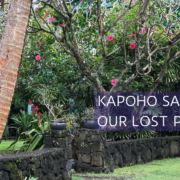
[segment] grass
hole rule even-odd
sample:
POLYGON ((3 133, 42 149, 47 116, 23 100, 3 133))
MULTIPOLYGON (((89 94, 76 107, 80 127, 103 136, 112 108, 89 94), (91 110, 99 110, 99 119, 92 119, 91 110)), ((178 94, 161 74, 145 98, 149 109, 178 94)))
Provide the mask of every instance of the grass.
POLYGON ((22 142, 18 142, 14 145, 8 149, 7 148, 15 141, 13 140, 5 140, 7 141, 3 140, 2 141, 0 145, 0 155, 8 154, 12 154, 18 147, 22 146, 23 142, 22 140, 22 142))
POLYGON ((23 142, 22 140, 22 142, 18 142, 14 145, 8 149, 7 148, 15 141, 13 140, 5 140, 7 141, 3 140, 2 141, 0 145, 0 150, 14 150, 19 147, 22 146, 23 142))
POLYGON ((102 174, 104 173, 98 174, 91 173, 81 174, 75 174, 80 176, 83 178, 88 177, 92 177, 93 179, 93 176, 97 178, 104 177, 103 179, 107 179, 108 180, 112 179, 113 180, 113 177, 123 177, 124 179, 141 180, 175 180, 180 179, 180 170, 179 172, 180 166, 180 158, 173 158, 171 159, 155 160, 149 163, 144 164, 140 165, 136 165, 122 168, 115 169, 114 173, 108 174, 102 174))

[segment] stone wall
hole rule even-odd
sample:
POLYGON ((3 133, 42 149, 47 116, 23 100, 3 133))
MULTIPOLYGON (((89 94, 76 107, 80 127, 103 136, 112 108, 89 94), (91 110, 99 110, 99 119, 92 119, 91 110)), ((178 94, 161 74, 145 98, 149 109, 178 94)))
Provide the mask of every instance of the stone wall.
POLYGON ((46 148, 44 149, 39 151, 35 151, 23 153, 21 153, 5 156, 0 157, 0 180, 24 180, 25 177, 38 177, 38 180, 68 180, 70 179, 68 175, 68 174, 71 169, 72 163, 71 164, 72 159, 72 155, 70 143, 69 144, 70 138, 69 131, 65 130, 63 131, 49 131, 45 132, 46 137, 44 139, 45 144, 46 148), (58 136, 57 139, 58 138, 59 147, 64 147, 62 148, 54 148, 50 147, 51 142, 51 139, 47 140, 49 136, 50 137, 55 137, 58 136), (48 144, 50 148, 48 148, 48 144))
POLYGON ((112 142, 106 143, 106 147, 103 151, 103 158, 104 166, 105 168, 110 166, 111 167, 115 168, 129 166, 137 164, 141 164, 149 162, 156 159, 161 159, 165 158, 172 157, 180 156, 180 137, 169 137, 165 138, 153 138, 141 140, 127 140, 112 142))
POLYGON ((24 177, 29 177, 30 175, 33 177, 38 177, 38 180, 68 180, 68 172, 66 169, 66 165, 68 160, 70 156, 64 149, 58 148, 54 148, 50 149, 47 149, 43 150, 24 153, 21 153, 13 155, 4 156, 0 157, 0 180, 24 180, 24 177))
POLYGON ((105 136, 104 132, 100 131, 100 132, 94 130, 82 129, 80 132, 80 143, 81 145, 78 154, 77 171, 80 172, 84 171, 89 172, 93 171, 98 173, 101 172, 106 172, 111 171, 115 168, 128 166, 145 163, 156 159, 160 159, 164 158, 180 156, 180 137, 154 138, 139 140, 127 140, 111 142, 105 142, 105 136))

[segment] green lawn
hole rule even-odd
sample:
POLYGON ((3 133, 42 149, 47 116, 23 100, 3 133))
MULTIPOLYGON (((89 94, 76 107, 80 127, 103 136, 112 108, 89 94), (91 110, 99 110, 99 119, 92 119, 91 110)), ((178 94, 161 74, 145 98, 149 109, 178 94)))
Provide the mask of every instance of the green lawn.
POLYGON ((108 174, 102 174, 104 173, 98 174, 91 173, 79 174, 75 174, 74 177, 77 177, 87 179, 96 180, 100 179, 113 180, 122 180, 120 179, 127 180, 176 180, 180 179, 180 158, 173 158, 171 159, 155 160, 149 163, 144 164, 140 165, 136 165, 128 167, 121 168, 115 169, 114 173, 108 174))
POLYGON ((0 145, 0 155, 4 155, 5 152, 5 154, 9 153, 7 154, 12 154, 15 150, 23 144, 23 140, 22 142, 19 142, 14 145, 8 149, 7 148, 15 141, 13 140, 5 140, 7 141, 3 140, 2 141, 0 145))

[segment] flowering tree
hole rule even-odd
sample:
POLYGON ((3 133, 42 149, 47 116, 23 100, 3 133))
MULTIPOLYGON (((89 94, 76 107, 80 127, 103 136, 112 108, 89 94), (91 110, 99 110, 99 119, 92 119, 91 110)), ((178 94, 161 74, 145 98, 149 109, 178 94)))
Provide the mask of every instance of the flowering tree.
MULTIPOLYGON (((40 7, 32 11, 32 15, 35 21, 31 22, 29 25, 28 33, 43 31, 50 34, 56 39, 68 60, 73 59, 77 62, 79 72, 82 78, 86 77, 86 81, 91 83, 95 87, 97 91, 123 91, 137 79, 145 79, 152 76, 153 69, 158 67, 158 71, 146 89, 150 92, 148 96, 154 91, 163 80, 166 71, 170 64, 179 59, 180 55, 180 50, 178 47, 180 40, 179 24, 180 19, 178 17, 179 1, 153 0, 130 0, 118 1, 111 3, 112 7, 109 11, 106 5, 102 6, 102 0, 92 1, 88 4, 83 3, 83 0, 76 4, 72 2, 52 0, 38 0, 40 7), (109 65, 113 59, 119 57, 120 67, 114 71, 111 79, 109 73, 109 65), (104 79, 108 79, 112 86, 109 90, 103 84, 104 79)), ((137 119, 139 118, 145 106, 142 106, 138 108, 137 119)))
MULTIPOLYGON (((21 59, 21 55, 23 47, 25 35, 29 17, 30 7, 31 1, 27 0, 11 0, 9 5, 7 21, 5 27, 2 38, 1 42, 0 51, 0 139, 1 139, 6 123, 8 116, 12 99, 15 87, 19 65, 21 59)), ((0 1, 3 2, 5 1, 0 1)))
MULTIPOLYGON (((75 61, 80 75, 78 83, 82 82, 81 79, 86 78, 85 83, 91 84, 99 91, 123 91, 138 79, 145 80, 152 76, 153 69, 159 68, 158 73, 153 76, 154 78, 147 90, 153 92, 162 81, 168 66, 178 60, 180 55, 178 46, 180 39, 179 27, 174 28, 174 24, 179 25, 179 20, 178 15, 179 1, 155 0, 127 0, 119 1, 109 4, 113 7, 109 10, 106 4, 102 6, 101 0, 91 1, 88 5, 81 0, 77 4, 63 0, 38 0, 39 4, 38 8, 32 8, 31 17, 28 30, 29 33, 45 32, 52 36, 57 42, 66 61, 75 61), (111 88, 104 87, 104 80, 111 82, 111 88), (115 58, 118 63, 118 68, 114 68, 113 62, 115 58)), ((6 58, 9 53, 6 48, 1 48, 0 57, 4 56, 1 63, 1 69, 3 69, 1 75, 5 80, 4 69, 9 70, 3 66, 6 64, 6 58)), ((2 123, 0 130, 2 132, 9 111, 6 107, 7 111, 3 110, 2 123)), ((38 64, 42 61, 41 55, 38 51, 34 58, 38 64)), ((1 94, 5 95, 4 86, 1 85, 1 94)), ((13 86, 9 96, 13 96, 14 86, 13 86)), ((45 45, 40 42, 38 46, 42 47, 45 45)), ((17 80, 14 74, 13 84, 17 80)), ((2 47, 6 43, 2 39, 2 47)), ((9 107, 11 100, 8 101, 7 107, 9 107)), ((24 18, 18 14, 18 19, 24 18)), ((5 32, 11 29, 7 26, 5 32)), ((24 45, 21 41, 21 47, 24 45)), ((11 23, 12 25, 19 23, 11 23)), ((26 29, 22 26, 22 30, 26 29)), ((12 36, 8 36, 12 40, 12 36)), ((13 41, 16 45, 17 41, 13 41)), ((28 17, 28 12, 25 16, 28 17)))
POLYGON ((163 77, 169 65, 179 58, 180 52, 178 48, 172 53, 172 49, 178 45, 180 38, 179 27, 174 28, 173 25, 179 23, 179 19, 177 16, 178 2, 159 0, 160 1, 155 0, 151 1, 147 0, 138 0, 134 1, 130 0, 126 0, 124 5, 122 6, 121 1, 112 4, 112 7, 109 11, 106 4, 103 8, 100 0, 93 1, 85 7, 82 1, 75 5, 65 1, 43 0, 39 0, 39 8, 32 11, 35 22, 30 23, 28 31, 32 33, 33 32, 43 31, 54 36, 66 55, 67 59, 76 59, 80 74, 95 86, 98 91, 107 91, 102 83, 104 77, 108 78, 107 65, 118 53, 122 55, 120 59, 122 68, 120 68, 114 72, 114 79, 111 80, 112 87, 109 91, 122 91, 131 83, 138 78, 145 78, 152 73, 152 69, 156 67, 159 61, 157 57, 160 54, 163 58, 160 69, 155 81, 150 86, 148 91, 154 91, 158 85, 162 82, 163 77), (45 11, 42 10, 48 6, 51 8, 45 11), (94 53, 90 50, 95 50, 95 53, 94 53))

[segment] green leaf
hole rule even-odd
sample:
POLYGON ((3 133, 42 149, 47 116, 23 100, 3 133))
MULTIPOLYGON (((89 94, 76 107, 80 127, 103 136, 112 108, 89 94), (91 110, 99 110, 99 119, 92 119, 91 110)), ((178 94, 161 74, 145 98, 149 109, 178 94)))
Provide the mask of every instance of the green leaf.
POLYGON ((31 143, 27 151, 28 152, 33 151, 41 139, 42 139, 43 135, 38 135, 35 140, 31 143))

